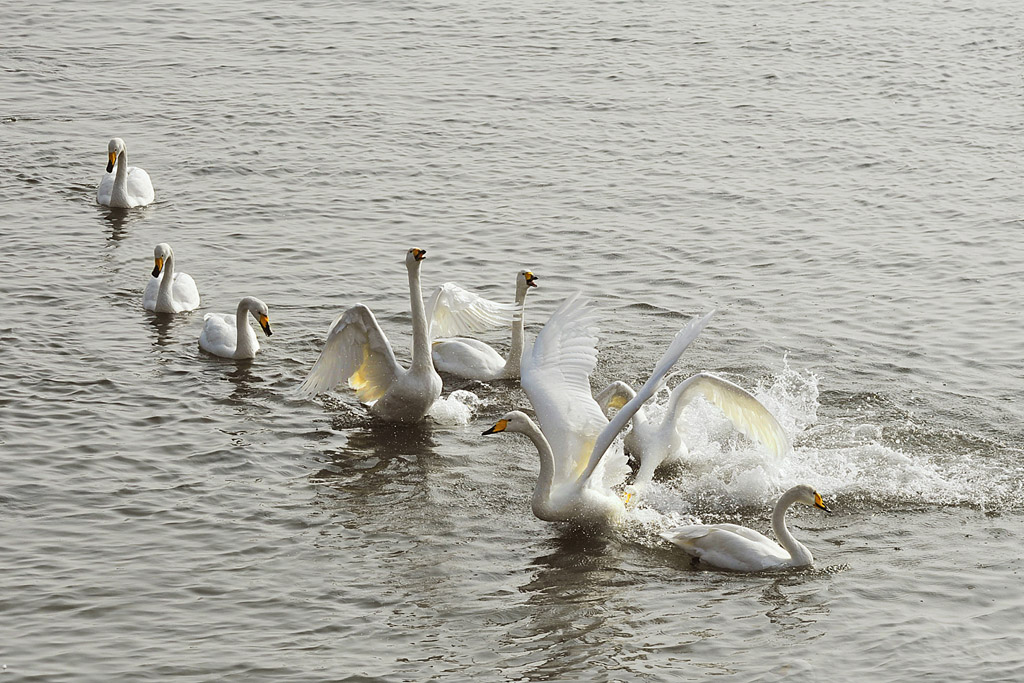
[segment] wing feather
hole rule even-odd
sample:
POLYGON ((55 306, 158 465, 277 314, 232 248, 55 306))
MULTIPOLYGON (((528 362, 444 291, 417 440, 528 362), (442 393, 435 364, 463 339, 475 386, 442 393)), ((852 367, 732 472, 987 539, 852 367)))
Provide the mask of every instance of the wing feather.
POLYGON ((684 407, 697 397, 702 397, 720 409, 738 431, 769 449, 776 458, 781 458, 790 450, 791 446, 788 436, 780 424, 767 408, 748 392, 734 383, 709 373, 700 373, 689 378, 675 387, 670 396, 667 415, 673 415, 673 420, 677 420, 684 407))
POLYGON ((389 342, 369 308, 358 303, 334 320, 324 347, 308 376, 299 389, 299 393, 308 397, 330 390, 339 383, 346 380, 361 402, 370 403, 382 397, 401 370, 389 342))
POLYGON ((521 383, 534 409, 541 429, 551 446, 554 456, 554 483, 577 479, 587 462, 595 440, 608 421, 591 394, 589 377, 597 362, 597 314, 577 292, 566 299, 554 313, 537 336, 532 346, 523 354, 521 383))
POLYGON ((437 287, 430 298, 427 307, 427 318, 430 323, 431 339, 436 339, 482 332, 508 326, 512 315, 519 307, 514 304, 503 304, 484 298, 453 283, 447 282, 437 287))

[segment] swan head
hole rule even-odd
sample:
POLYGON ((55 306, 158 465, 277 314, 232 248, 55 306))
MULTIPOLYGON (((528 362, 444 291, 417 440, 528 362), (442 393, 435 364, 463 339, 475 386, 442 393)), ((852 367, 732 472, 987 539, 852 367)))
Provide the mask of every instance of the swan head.
POLYGON ((791 489, 791 493, 794 497, 795 502, 818 508, 826 512, 831 513, 831 509, 827 507, 819 493, 812 487, 808 485, 799 485, 791 489))
POLYGON ((481 434, 486 435, 504 432, 514 432, 525 433, 530 430, 532 423, 531 419, 524 413, 520 411, 512 411, 503 416, 491 427, 481 434))
POLYGON ((106 169, 108 173, 112 171, 119 155, 120 155, 127 149, 122 138, 112 138, 108 143, 108 163, 106 169))
POLYGON ((248 310, 257 321, 267 337, 271 336, 272 332, 269 319, 269 310, 266 304, 259 299, 254 297, 245 297, 240 303, 248 310))
POLYGON ((154 260, 155 264, 152 273, 152 277, 158 277, 160 274, 167 260, 172 257, 172 250, 169 244, 165 243, 159 243, 154 249, 154 260))
POLYGON ((406 262, 407 267, 410 267, 425 259, 426 255, 426 249, 412 248, 407 251, 406 262))
POLYGON ((538 279, 531 271, 523 270, 518 273, 517 281, 522 283, 529 287, 537 287, 536 281, 538 279))

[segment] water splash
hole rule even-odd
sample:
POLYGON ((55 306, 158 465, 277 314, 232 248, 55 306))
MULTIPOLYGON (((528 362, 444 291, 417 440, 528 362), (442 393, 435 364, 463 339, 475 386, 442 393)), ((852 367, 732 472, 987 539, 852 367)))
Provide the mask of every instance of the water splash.
POLYGON ((483 402, 475 393, 465 390, 454 390, 448 396, 442 397, 435 401, 427 414, 436 422, 443 425, 468 425, 473 416, 483 402))

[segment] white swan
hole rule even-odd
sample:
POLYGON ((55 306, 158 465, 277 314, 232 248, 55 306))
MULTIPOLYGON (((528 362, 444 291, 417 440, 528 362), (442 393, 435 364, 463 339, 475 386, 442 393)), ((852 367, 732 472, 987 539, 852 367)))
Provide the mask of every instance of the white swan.
POLYGON ((118 208, 128 208, 148 205, 154 200, 155 194, 151 180, 146 171, 138 167, 128 167, 128 158, 125 143, 121 138, 112 138, 108 144, 108 162, 105 173, 101 178, 97 192, 97 202, 102 205, 118 208))
POLYGON ((405 261, 408 272, 413 328, 412 362, 408 370, 399 365, 390 344, 369 308, 359 303, 334 320, 322 352, 299 390, 304 396, 312 396, 329 390, 345 379, 359 400, 370 405, 370 412, 381 419, 398 422, 419 421, 441 394, 442 380, 433 367, 430 351, 430 339, 418 272, 427 251, 415 248, 408 251, 405 261))
POLYGON ((626 458, 621 449, 606 453, 615 438, 639 406, 653 395, 669 369, 703 328, 714 312, 691 322, 678 333, 644 385, 633 399, 609 422, 592 395, 588 376, 596 365, 597 355, 595 330, 598 316, 577 294, 566 299, 538 335, 531 349, 523 356, 522 385, 536 413, 540 427, 518 410, 506 414, 483 434, 507 431, 523 433, 533 441, 540 456, 540 474, 533 494, 532 508, 535 515, 544 521, 569 522, 584 525, 614 524, 625 511, 623 498, 612 488, 623 483, 628 473, 626 458))
POLYGON ((772 528, 782 546, 753 529, 733 524, 695 525, 681 527, 661 533, 662 538, 676 545, 701 562, 715 567, 739 571, 757 571, 810 565, 814 561, 811 552, 792 536, 785 523, 786 510, 795 503, 800 503, 831 512, 814 489, 807 485, 797 485, 783 494, 776 503, 772 517, 772 528))
POLYGON ((268 337, 272 335, 267 304, 254 297, 245 297, 240 300, 235 314, 227 314, 209 313, 205 315, 203 328, 199 338, 199 345, 201 349, 217 356, 236 359, 253 359, 261 346, 246 317, 247 312, 252 314, 268 337))
POLYGON ((432 347, 432 354, 434 365, 439 371, 468 379, 487 381, 498 379, 519 378, 521 361, 524 344, 524 311, 526 295, 530 287, 536 287, 536 278, 532 272, 524 270, 518 273, 516 280, 515 308, 512 319, 511 344, 507 356, 503 357, 487 343, 471 338, 454 338, 435 341, 432 347))
POLYGON ((193 278, 185 272, 175 272, 173 252, 169 244, 161 243, 154 248, 155 266, 143 294, 143 305, 146 310, 162 313, 174 313, 190 311, 199 306, 200 296, 193 278))
MULTIPOLYGON (((642 405, 632 417, 632 428, 625 438, 625 448, 641 462, 633 485, 638 493, 650 483, 658 466, 680 460, 688 451, 680 433, 685 424, 680 418, 684 408, 699 395, 720 409, 738 431, 758 442, 778 458, 783 457, 791 447, 788 437, 776 418, 754 396, 735 384, 709 373, 699 373, 676 385, 671 394, 661 423, 653 423, 642 405)), ((636 394, 628 384, 617 380, 600 391, 596 399, 604 412, 624 405, 636 394)))

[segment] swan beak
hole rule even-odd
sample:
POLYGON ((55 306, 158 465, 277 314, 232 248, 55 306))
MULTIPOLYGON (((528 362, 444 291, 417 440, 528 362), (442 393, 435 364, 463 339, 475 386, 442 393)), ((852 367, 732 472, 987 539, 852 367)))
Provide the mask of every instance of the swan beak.
POLYGON ((264 315, 260 315, 258 320, 261 327, 265 333, 268 337, 272 335, 272 332, 268 316, 264 315))
POLYGON ((155 257, 155 266, 152 272, 152 276, 155 277, 159 276, 162 270, 163 266, 163 259, 159 257, 155 257))
POLYGON ((536 283, 537 279, 532 272, 526 272, 525 276, 528 287, 537 287, 536 283))
POLYGON ((497 422, 490 428, 482 433, 482 435, 487 435, 497 433, 504 431, 507 427, 508 421, 503 419, 497 422))
POLYGON ((821 497, 816 491, 814 497, 814 506, 828 513, 832 513, 832 510, 826 506, 821 497))
POLYGON ((110 152, 108 156, 108 163, 106 168, 106 172, 110 173, 113 169, 117 159, 117 152, 110 152))
POLYGON ((416 261, 423 261, 426 255, 426 250, 420 249, 413 249, 413 256, 416 261))

